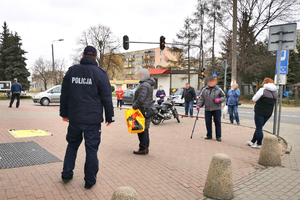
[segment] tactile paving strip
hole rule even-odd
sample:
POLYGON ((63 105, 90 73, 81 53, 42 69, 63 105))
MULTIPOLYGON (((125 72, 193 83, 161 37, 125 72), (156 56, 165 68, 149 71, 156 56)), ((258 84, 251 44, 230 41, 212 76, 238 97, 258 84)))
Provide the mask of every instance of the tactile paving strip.
POLYGON ((29 141, 27 142, 3 143, 0 144, 0 169, 19 167, 40 164, 59 162, 61 162, 62 161, 33 141, 29 141))

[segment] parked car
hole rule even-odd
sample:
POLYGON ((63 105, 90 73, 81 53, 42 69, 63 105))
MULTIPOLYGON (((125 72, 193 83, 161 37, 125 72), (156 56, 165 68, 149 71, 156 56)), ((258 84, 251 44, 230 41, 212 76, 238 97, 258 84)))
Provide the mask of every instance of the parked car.
MULTIPOLYGON (((175 104, 183 106, 185 102, 185 100, 183 99, 181 99, 183 91, 183 89, 179 89, 181 90, 178 90, 175 92, 170 96, 172 100, 173 99, 175 103, 175 104)), ((195 91, 196 95, 196 100, 194 100, 194 104, 198 103, 197 102, 197 100, 200 94, 200 90, 197 90, 195 91)))
POLYGON ((33 102, 35 103, 39 103, 43 106, 47 106, 51 103, 60 103, 61 87, 61 85, 57 85, 43 92, 36 94, 38 95, 33 96, 33 102))
POLYGON ((125 90, 123 96, 123 104, 132 104, 135 92, 135 89, 128 89, 130 90, 125 90))

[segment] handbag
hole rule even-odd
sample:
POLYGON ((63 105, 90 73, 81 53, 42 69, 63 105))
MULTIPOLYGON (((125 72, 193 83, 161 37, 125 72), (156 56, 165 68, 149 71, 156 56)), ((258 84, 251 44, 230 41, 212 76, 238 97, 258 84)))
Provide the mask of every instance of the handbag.
POLYGON ((158 114, 158 111, 153 101, 149 106, 144 108, 143 111, 144 109, 144 117, 147 119, 151 118, 158 114))
MULTIPOLYGON (((241 103, 238 99, 237 101, 237 105, 240 106, 241 104, 241 103)), ((236 95, 235 95, 236 94, 232 92, 233 96, 234 95, 235 99, 237 99, 236 95)))

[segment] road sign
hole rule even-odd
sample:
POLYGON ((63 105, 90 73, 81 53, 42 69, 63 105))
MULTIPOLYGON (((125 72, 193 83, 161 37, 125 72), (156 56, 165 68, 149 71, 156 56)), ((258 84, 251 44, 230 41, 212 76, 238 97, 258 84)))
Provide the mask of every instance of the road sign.
POLYGON ((35 83, 35 87, 39 86, 38 85, 38 83, 35 83))
POLYGON ((295 23, 288 23, 290 24, 286 24, 270 26, 269 31, 269 38, 268 51, 288 50, 294 50, 296 47, 296 36, 297 24, 295 23), (281 40, 280 35, 282 32, 282 38, 281 40), (282 47, 280 44, 282 41, 282 47))
POLYGON ((212 75, 215 79, 217 76, 217 71, 213 71, 212 75))
POLYGON ((9 81, 0 81, 0 91, 10 91, 11 89, 11 82, 9 81))
MULTIPOLYGON (((287 75, 280 75, 279 78, 279 85, 286 85, 287 83, 287 75)), ((274 83, 277 84, 277 73, 274 78, 274 83)))
MULTIPOLYGON (((283 50, 283 52, 282 50, 280 54, 278 50, 277 52, 277 56, 276 69, 279 67, 278 66, 278 60, 279 60, 278 56, 280 56, 280 74, 283 75, 287 75, 288 71, 288 67, 289 55, 289 50, 283 50)), ((277 74, 277 70, 276 70, 276 74, 277 74)))
POLYGON ((228 66, 227 60, 226 59, 222 61, 221 66, 223 67, 224 71, 228 66))

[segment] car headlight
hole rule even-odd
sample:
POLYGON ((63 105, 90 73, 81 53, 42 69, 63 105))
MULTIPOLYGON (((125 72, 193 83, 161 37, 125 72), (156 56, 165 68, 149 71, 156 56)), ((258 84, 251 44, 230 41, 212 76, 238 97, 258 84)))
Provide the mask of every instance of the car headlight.
POLYGON ((33 98, 39 98, 41 96, 37 95, 33 98))

